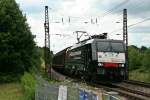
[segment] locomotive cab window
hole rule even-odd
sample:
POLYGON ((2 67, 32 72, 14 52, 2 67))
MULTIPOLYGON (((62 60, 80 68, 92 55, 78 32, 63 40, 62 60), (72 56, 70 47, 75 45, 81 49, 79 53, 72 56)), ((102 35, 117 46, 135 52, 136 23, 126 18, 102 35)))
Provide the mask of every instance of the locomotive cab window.
POLYGON ((119 42, 113 42, 111 43, 112 51, 113 52, 124 52, 124 48, 123 43, 119 42))
POLYGON ((124 52, 124 46, 122 42, 115 42, 107 41, 103 42, 104 41, 100 42, 97 42, 97 50, 103 52, 124 52))
POLYGON ((110 52, 110 46, 109 42, 97 42, 97 50, 99 51, 106 52, 110 52))

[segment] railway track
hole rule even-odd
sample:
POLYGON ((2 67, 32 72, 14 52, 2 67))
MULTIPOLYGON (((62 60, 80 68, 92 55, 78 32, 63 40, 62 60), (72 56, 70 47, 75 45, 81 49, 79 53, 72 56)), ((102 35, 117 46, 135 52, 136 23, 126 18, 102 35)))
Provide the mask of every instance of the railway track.
MULTIPOLYGON (((122 96, 127 98, 127 100, 150 100, 150 84, 142 82, 136 81, 135 81, 128 80, 124 81, 120 83, 114 83, 107 85, 109 84, 104 84, 89 82, 86 81, 86 83, 87 84, 94 87, 101 88, 102 88, 107 91, 113 91, 117 92, 122 96)), ((74 79, 73 82, 85 82, 85 81, 84 81, 80 79, 74 79)), ((61 75, 63 74, 59 74, 61 75)), ((63 76, 59 76, 61 77, 63 76)))
POLYGON ((125 83, 127 83, 140 86, 150 88, 150 83, 140 82, 141 81, 129 80, 124 80, 125 83))
POLYGON ((150 100, 149 97, 142 95, 143 92, 138 93, 140 92, 136 93, 138 92, 128 88, 126 88, 122 86, 110 85, 103 85, 97 84, 89 83, 87 84, 91 85, 95 87, 102 88, 107 91, 114 91, 120 93, 118 94, 124 97, 128 100, 150 100))
POLYGON ((130 94, 130 98, 131 97, 135 100, 150 100, 150 88, 145 87, 144 88, 142 84, 142 87, 140 84, 140 86, 135 84, 125 83, 123 82, 119 84, 112 84, 112 87, 114 87, 116 92, 116 89, 118 91, 119 89, 119 92, 125 94, 126 96, 126 92, 131 93, 127 95, 129 96, 130 94))

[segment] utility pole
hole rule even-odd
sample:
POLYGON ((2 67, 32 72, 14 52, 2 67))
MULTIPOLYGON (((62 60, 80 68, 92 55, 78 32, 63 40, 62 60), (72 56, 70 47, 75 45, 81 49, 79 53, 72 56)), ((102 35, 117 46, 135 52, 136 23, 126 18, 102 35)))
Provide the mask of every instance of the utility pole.
POLYGON ((44 52, 45 60, 45 72, 48 72, 49 70, 50 76, 51 78, 51 70, 50 57, 51 57, 50 54, 50 40, 49 27, 49 19, 48 10, 48 6, 45 6, 45 21, 44 25, 45 31, 45 48, 44 52))
POLYGON ((123 40, 125 44, 125 61, 126 59, 125 65, 126 71, 126 75, 125 79, 128 79, 128 73, 129 75, 128 66, 129 66, 128 61, 128 35, 127 22, 127 9, 123 9, 123 40))

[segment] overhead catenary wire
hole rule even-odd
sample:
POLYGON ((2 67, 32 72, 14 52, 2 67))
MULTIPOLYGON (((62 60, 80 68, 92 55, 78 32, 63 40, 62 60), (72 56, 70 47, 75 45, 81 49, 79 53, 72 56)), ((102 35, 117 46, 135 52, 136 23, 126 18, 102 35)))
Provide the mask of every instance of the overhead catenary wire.
MULTIPOLYGON (((149 21, 150 19, 150 18, 147 18, 143 19, 143 20, 133 24, 128 25, 127 27, 130 28, 137 25, 142 23, 146 21, 149 21)), ((112 33, 122 30, 122 28, 115 30, 109 33, 112 33)))
POLYGON ((150 19, 150 18, 147 18, 139 22, 132 24, 128 26, 129 28, 138 24, 142 23, 146 21, 149 21, 150 19))
MULTIPOLYGON (((126 2, 127 4, 129 0, 125 0, 119 4, 111 9, 107 11, 101 16, 99 17, 104 17, 109 14, 110 14, 115 10, 120 7, 126 4, 126 2)), ((120 13, 120 10, 119 11, 120 13)))
MULTIPOLYGON (((123 1, 126 2, 124 5, 120 5, 120 7, 123 7, 124 6, 124 8, 128 8, 128 9, 131 9, 129 11, 131 11, 132 9, 135 9, 139 7, 140 7, 145 4, 143 3, 145 0, 140 0, 141 1, 137 0, 136 2, 134 1, 132 2, 132 0, 130 0, 130 3, 129 0, 128 1, 123 1), (131 5, 129 6, 129 4, 131 5), (125 4, 126 4, 126 5, 125 4), (125 6, 124 5, 125 5, 125 6), (131 8, 130 7, 131 7, 131 8)), ((104 16, 103 17, 101 16, 103 18, 107 16, 110 16, 111 15, 117 14, 118 15, 118 17, 122 15, 120 12, 122 12, 122 10, 119 10, 117 11, 115 10, 104 16), (119 13, 120 13, 120 14, 119 13)), ((121 20, 117 20, 115 21, 113 20, 113 22, 119 22, 123 20, 119 18, 117 18, 121 20)), ((123 3, 123 2, 122 3, 123 3)), ((123 9, 123 8, 122 8, 123 9)), ((101 22, 102 22, 102 21, 101 22)), ((104 22, 104 21, 103 21, 104 22)))
MULTIPOLYGON (((130 6, 133 6, 131 7, 135 9, 141 7, 145 4, 141 2, 144 2, 146 0, 141 0, 137 2, 135 3, 136 2, 131 2, 129 3, 133 5, 130 6)), ((120 17, 116 19, 120 19, 115 21, 115 22, 119 22, 120 23, 123 19, 122 18, 122 14, 121 14, 117 17, 120 17)), ((131 10, 130 8, 129 12, 131 10)))
MULTIPOLYGON (((123 11, 122 10, 119 10, 119 11, 115 12, 116 11, 116 9, 120 8, 121 7, 128 3, 129 1, 131 1, 131 0, 124 0, 123 2, 120 3, 111 9, 107 11, 102 16, 100 16, 98 14, 97 19, 99 17, 101 18, 101 17, 104 17, 112 14, 117 14, 123 11), (115 13, 114 13, 115 12, 115 13)), ((74 19, 75 20, 75 19, 79 19, 82 20, 82 18, 77 16, 69 16, 68 19, 67 19, 68 21, 66 22, 71 23, 71 20, 73 20, 74 19)), ((141 0, 136 2, 136 3, 135 2, 133 6, 136 6, 136 7, 141 6, 141 3, 142 1, 141 0)), ((83 22, 84 23, 85 22, 85 24, 90 23, 90 21, 85 21, 85 18, 83 18, 83 21, 75 21, 75 22, 83 22)), ((62 21, 57 21, 53 23, 61 23, 62 21)), ((60 13, 60 15, 64 15, 64 14, 60 13)), ((66 23, 65 21, 64 23, 66 23)), ((91 17, 90 18, 91 19, 91 17)), ((143 3, 142 3, 143 4, 143 3)), ((65 18, 64 18, 65 19, 65 18)), ((92 24, 92 23, 91 23, 92 24)))
MULTIPOLYGON (((64 18, 66 17, 61 17, 63 18, 63 22, 60 18, 60 21, 53 22, 56 23, 70 23, 68 24, 73 23, 77 23, 92 24, 98 24, 101 25, 98 23, 103 21, 101 20, 100 22, 99 17, 98 15, 96 18, 89 17, 91 18, 89 19, 88 20, 89 15, 88 17, 83 16, 79 17, 73 16, 67 16, 69 17, 64 18), (79 20, 80 18, 80 22, 79 20)), ((106 14, 105 12, 103 17, 106 16, 110 15, 110 13, 113 14, 117 14, 121 12, 122 12, 122 10, 118 10, 120 11, 116 10, 128 3, 129 4, 128 2, 132 0, 125 0, 119 4, 106 12, 106 14)), ((141 1, 133 2, 131 2, 133 3, 129 2, 134 6, 133 8, 137 7, 136 8, 139 6, 142 6, 140 5, 142 1, 142 0, 141 1)), ((121 20, 122 19, 114 21, 115 22, 120 22, 121 20)), ((120 13, 119 16, 121 15, 120 13)), ((113 31, 114 32, 117 30, 113 31)), ((142 4, 143 6, 143 3, 142 4)))
MULTIPOLYGON (((116 6, 111 9, 107 11, 101 16, 99 17, 103 17, 111 15, 120 13, 121 11, 122 13, 122 10, 118 10, 118 11, 115 10, 127 4, 128 3, 129 4, 128 2, 131 1, 133 0, 126 0, 122 2, 116 6)), ((133 2, 133 3, 130 2, 130 5, 133 4, 132 6, 131 6, 128 7, 136 8, 144 4, 145 3, 141 3, 146 0, 139 0, 137 1, 135 2, 137 3, 133 2), (134 6, 136 7, 133 7, 134 6)), ((125 6, 124 8, 126 8, 125 6)))
MULTIPOLYGON (((85 21, 85 19, 85 18, 78 17, 74 16, 69 16, 68 19, 69 24, 72 18, 73 19, 80 19, 79 23, 80 22, 85 22, 85 25, 86 24, 91 22, 91 24, 97 24, 98 22, 98 17, 99 17, 98 15, 95 19, 95 21, 94 23, 92 17, 88 17, 92 20, 90 21, 85 21), (83 18, 84 20, 82 20, 83 18)), ((112 9, 108 10, 106 13, 110 12, 111 11, 112 11, 118 7, 122 6, 123 5, 129 1, 130 0, 125 0, 125 1, 116 6, 112 9)), ((63 20, 63 16, 61 21, 57 21, 53 23, 62 23, 60 22, 64 23, 63 20)), ((121 10, 120 10, 116 13, 121 12, 121 10)), ((62 13, 61 15, 63 15, 62 13)), ((76 22, 78 22, 77 20, 76 22)), ((87 17, 86 16, 86 18, 87 18, 87 17)))
MULTIPOLYGON (((105 12, 104 15, 101 16, 104 16, 108 14, 113 12, 112 11, 126 4, 129 0, 125 0, 119 4, 111 9, 105 12)), ((68 16, 71 18, 80 18, 82 17, 74 16, 68 16)), ((60 15, 65 15, 61 13, 60 15)), ((121 12, 121 10, 117 11, 120 12, 121 12)), ((49 8, 50 10, 52 9, 50 8, 49 8)))
POLYGON ((130 7, 129 4, 127 8, 130 9, 130 10, 134 8, 135 9, 136 9, 144 5, 146 3, 142 3, 146 0, 138 0, 135 2, 134 0, 130 0, 134 2, 130 2, 130 7), (131 6, 131 9, 130 8, 131 6))

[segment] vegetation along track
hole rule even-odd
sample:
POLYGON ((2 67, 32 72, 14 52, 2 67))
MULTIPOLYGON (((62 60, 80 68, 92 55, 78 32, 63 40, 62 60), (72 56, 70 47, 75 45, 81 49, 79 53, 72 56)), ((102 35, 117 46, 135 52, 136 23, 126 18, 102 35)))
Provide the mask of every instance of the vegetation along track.
MULTIPOLYGON (((102 84, 94 82, 95 83, 91 82, 88 82, 86 81, 87 84, 91 86, 97 87, 98 88, 102 88, 106 90, 107 91, 115 91, 119 93, 120 95, 125 97, 129 100, 150 100, 150 89, 148 84, 146 83, 135 81, 125 81, 118 83, 106 84, 102 84)), ((80 79, 74 79, 74 82, 86 82, 80 79)), ((58 74, 61 75, 63 74, 58 74)))

